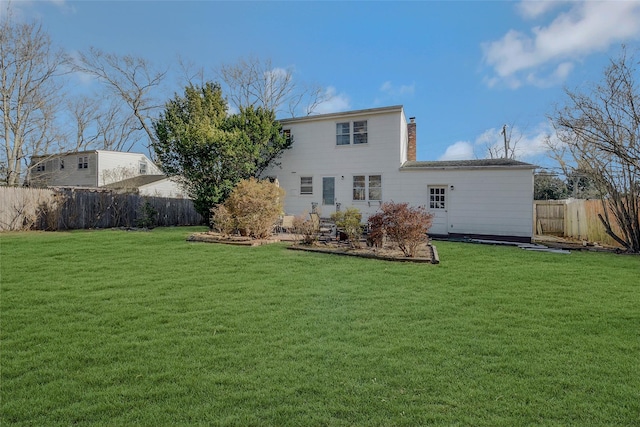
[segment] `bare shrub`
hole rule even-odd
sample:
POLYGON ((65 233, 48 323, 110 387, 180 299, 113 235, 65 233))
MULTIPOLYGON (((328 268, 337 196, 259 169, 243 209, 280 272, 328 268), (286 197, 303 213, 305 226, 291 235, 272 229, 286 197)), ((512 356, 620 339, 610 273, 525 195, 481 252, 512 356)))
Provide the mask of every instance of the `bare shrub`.
POLYGON ((310 217, 309 218, 309 213, 305 212, 300 215, 293 218, 293 231, 297 239, 301 241, 305 244, 310 245, 316 242, 318 238, 318 227, 310 217))
POLYGON ((37 209, 38 225, 38 229, 42 229, 48 231, 58 231, 62 208, 66 200, 66 196, 59 192, 55 192, 50 199, 41 201, 37 209))
POLYGON ((370 238, 374 245, 381 245, 385 237, 395 244, 403 253, 407 257, 414 257, 420 244, 427 243, 427 233, 432 223, 433 215, 427 211, 425 207, 421 206, 417 207, 411 207, 406 203, 398 203, 388 202, 382 204, 379 212, 369 218, 370 238))
POLYGON ((220 204, 210 209, 211 215, 211 227, 216 231, 226 236, 232 234, 236 229, 236 223, 231 213, 224 204, 220 204))
POLYGON ((261 181, 251 178, 239 182, 225 202, 225 205, 235 220, 238 229, 243 236, 250 236, 254 238, 265 238, 272 234, 274 227, 283 211, 283 203, 285 192, 277 185, 265 180, 261 181))

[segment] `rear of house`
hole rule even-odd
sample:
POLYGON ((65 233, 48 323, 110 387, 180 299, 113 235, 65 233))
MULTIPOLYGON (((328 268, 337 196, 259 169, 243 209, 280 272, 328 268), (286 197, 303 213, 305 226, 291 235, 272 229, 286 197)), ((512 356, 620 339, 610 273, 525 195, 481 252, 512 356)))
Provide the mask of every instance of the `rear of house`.
POLYGON ((283 131, 294 139, 292 148, 284 152, 278 163, 265 172, 264 176, 276 179, 286 191, 285 206, 286 213, 295 215, 316 210, 327 217, 337 210, 354 207, 361 211, 365 219, 377 211, 381 204, 386 201, 405 202, 415 206, 426 206, 435 216, 431 235, 487 237, 524 241, 530 241, 532 237, 533 165, 506 159, 461 161, 457 162, 416 162, 416 123, 412 118, 408 124, 402 106, 387 107, 282 120, 283 131))

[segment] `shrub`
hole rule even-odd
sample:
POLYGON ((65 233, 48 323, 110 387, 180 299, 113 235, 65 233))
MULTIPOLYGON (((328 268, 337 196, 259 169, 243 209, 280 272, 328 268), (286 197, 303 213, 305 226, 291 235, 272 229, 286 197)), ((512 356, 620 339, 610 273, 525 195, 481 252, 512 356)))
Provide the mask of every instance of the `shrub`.
POLYGON ((257 238, 265 238, 272 234, 273 228, 283 211, 284 190, 277 185, 266 181, 259 181, 251 177, 250 179, 239 182, 230 195, 224 204, 231 214, 241 235, 257 238))
POLYGON ((406 257, 414 257, 419 246, 427 241, 427 233, 432 223, 433 215, 427 211, 425 207, 411 207, 406 203, 399 203, 387 202, 382 205, 379 212, 369 218, 370 238, 373 244, 381 245, 385 237, 397 245, 406 257))
POLYGON ((318 238, 318 226, 314 222, 309 216, 307 212, 305 212, 293 218, 293 231, 296 236, 300 240, 305 244, 310 245, 314 243, 318 238))
POLYGON ((362 215, 357 208, 350 207, 343 211, 338 211, 332 214, 331 217, 335 222, 337 227, 343 230, 347 237, 352 247, 359 247, 359 241, 362 234, 362 227, 361 223, 362 215))
POLYGON ((236 229, 236 223, 230 211, 222 204, 220 204, 210 209, 211 217, 210 226, 215 230, 223 235, 227 236, 233 233, 236 229))
POLYGON ((147 200, 142 203, 138 212, 139 216, 136 220, 136 226, 143 228, 152 228, 155 226, 158 212, 148 200, 147 200))

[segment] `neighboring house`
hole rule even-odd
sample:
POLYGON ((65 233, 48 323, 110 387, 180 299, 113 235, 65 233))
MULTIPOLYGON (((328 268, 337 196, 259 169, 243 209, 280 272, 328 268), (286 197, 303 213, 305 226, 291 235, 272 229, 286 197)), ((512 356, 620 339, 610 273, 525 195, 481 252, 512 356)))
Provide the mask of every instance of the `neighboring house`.
MULTIPOLYGON (((152 191, 158 190, 157 194, 166 197, 180 197, 184 196, 184 191, 177 183, 170 181, 152 161, 145 154, 102 150, 91 150, 86 151, 40 156, 33 156, 31 160, 29 185, 34 186, 65 187, 103 187, 108 186, 137 177, 153 176, 154 178, 141 181, 144 188, 131 187, 141 191, 152 191)), ((121 189, 130 188, 131 182, 113 187, 121 189)))
POLYGON ((405 202, 415 206, 424 206, 435 215, 430 234, 439 236, 496 238, 520 241, 530 241, 533 234, 533 165, 509 159, 497 159, 454 161, 416 161, 416 124, 414 119, 407 123, 402 105, 281 120, 284 132, 293 138, 293 146, 284 152, 277 165, 264 172, 264 176, 276 179, 286 192, 285 209, 287 213, 297 215, 317 208, 323 217, 351 206, 360 210, 365 218, 376 212, 384 201, 405 202))

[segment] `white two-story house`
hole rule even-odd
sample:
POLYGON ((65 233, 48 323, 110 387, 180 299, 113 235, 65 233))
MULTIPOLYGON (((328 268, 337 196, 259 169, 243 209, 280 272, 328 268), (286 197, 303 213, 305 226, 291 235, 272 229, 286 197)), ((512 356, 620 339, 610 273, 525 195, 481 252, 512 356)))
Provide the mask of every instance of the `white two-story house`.
POLYGON ((352 207, 359 209, 365 218, 376 212, 382 203, 388 201, 426 207, 435 217, 429 234, 436 236, 491 238, 520 241, 530 241, 533 234, 533 165, 509 159, 493 159, 458 161, 416 161, 416 123, 412 118, 408 124, 402 106, 378 108, 281 120, 284 132, 293 138, 292 147, 263 175, 277 179, 286 192, 285 205, 286 213, 296 215, 316 209, 326 217, 337 210, 352 207))
POLYGON ((133 190, 145 195, 167 197, 186 197, 186 192, 176 183, 171 181, 145 154, 104 150, 90 150, 76 152, 38 156, 33 156, 31 160, 29 185, 36 186, 61 187, 81 187, 85 188, 106 187, 116 190, 133 190))

